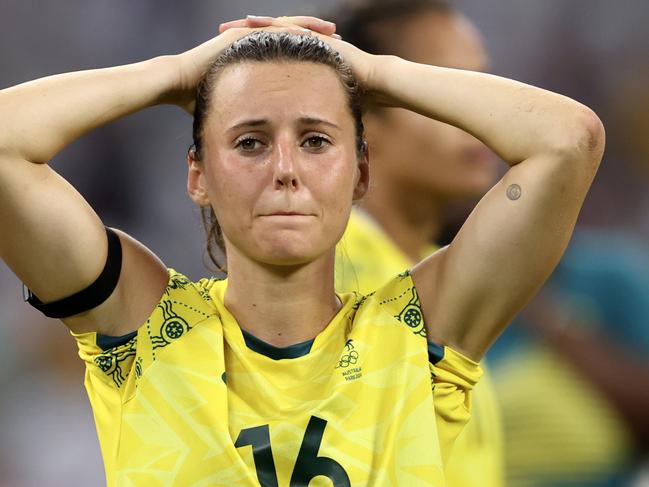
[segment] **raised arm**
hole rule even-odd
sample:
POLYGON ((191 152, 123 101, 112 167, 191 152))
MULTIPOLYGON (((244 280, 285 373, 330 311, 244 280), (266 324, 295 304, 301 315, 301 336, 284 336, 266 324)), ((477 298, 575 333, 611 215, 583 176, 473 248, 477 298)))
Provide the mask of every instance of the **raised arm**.
POLYGON ((452 243, 414 268, 413 275, 420 297, 430 339, 452 346, 478 360, 514 315, 530 300, 555 267, 569 240, 582 204, 602 157, 604 142, 604 130, 598 117, 587 107, 564 96, 507 79, 487 74, 415 64, 395 57, 377 57, 367 63, 368 87, 381 104, 406 108, 456 126, 478 137, 512 167, 477 205, 452 243))
MULTIPOLYGON (((44 302, 55 301, 81 291, 97 279, 106 262, 107 240, 102 222, 78 192, 47 165, 48 161, 68 144, 93 129, 134 112, 159 103, 177 104, 191 111, 197 82, 210 62, 220 51, 250 30, 235 29, 180 55, 161 57, 130 65, 57 75, 26 83, 0 91, 0 246, 0 256, 24 283, 44 302)), ((120 233, 123 252, 122 272, 117 288, 106 302, 93 310, 64 320, 73 331, 95 331, 111 335, 119 335, 132 331, 147 317, 164 290, 168 278, 164 266, 152 253, 130 237, 120 233)))

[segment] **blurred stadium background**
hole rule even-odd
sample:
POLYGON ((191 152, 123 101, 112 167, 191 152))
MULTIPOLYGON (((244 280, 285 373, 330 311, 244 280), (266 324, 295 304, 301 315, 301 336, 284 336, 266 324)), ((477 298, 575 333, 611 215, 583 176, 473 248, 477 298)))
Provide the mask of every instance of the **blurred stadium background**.
MULTIPOLYGON (((597 230, 593 234, 604 249, 622 239, 643 255, 649 252, 649 10, 648 0, 581 0, 565 1, 501 0, 497 2, 462 0, 455 2, 481 29, 492 57, 493 72, 563 93, 593 107, 603 120, 609 137, 602 167, 580 218, 579 227, 597 230)), ((84 373, 73 342, 62 325, 47 319, 23 303, 20 284, 11 272, 0 262, 0 487, 103 486, 103 470, 92 417, 82 384, 84 373)), ((0 88, 53 73, 127 63, 187 49, 215 34, 219 23, 250 13, 276 15, 319 12, 336 4, 330 0, 307 3, 291 0, 226 2, 201 0, 173 1, 169 0, 36 2, 28 0, 3 0, 0 9, 0 88)), ((70 147, 55 160, 54 166, 81 191, 108 225, 122 228, 150 246, 169 265, 196 279, 208 272, 203 262, 203 235, 198 214, 185 194, 185 153, 191 142, 191 118, 176 108, 158 107, 101 129, 70 147)), ((627 428, 610 446, 625 474, 609 485, 649 486, 646 426, 649 416, 648 408, 643 415, 613 423, 627 428)), ((620 387, 637 394, 638 404, 649 392, 643 389, 649 368, 649 316, 636 314, 626 338, 637 345, 632 353, 641 372, 619 377, 620 387)), ((597 331, 615 342, 617 317, 615 309, 597 331)), ((649 280, 647 260, 640 257, 632 262, 638 283, 649 280)), ((649 302, 649 287, 632 298, 649 302)), ((531 485, 514 474, 509 485, 531 485)), ((538 434, 525 430, 508 432, 517 437, 538 434)), ((504 345, 495 361, 508 354, 504 345)), ((591 360, 615 360, 598 354, 591 360)), ((539 396, 553 394, 539 389, 539 396)))

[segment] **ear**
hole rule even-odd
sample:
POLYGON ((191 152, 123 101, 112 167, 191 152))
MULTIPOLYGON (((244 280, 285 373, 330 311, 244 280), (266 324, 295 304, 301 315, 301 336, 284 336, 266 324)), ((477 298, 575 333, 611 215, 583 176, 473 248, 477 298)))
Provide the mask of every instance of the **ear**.
POLYGON ((365 194, 369 186, 369 147, 367 141, 363 141, 363 146, 362 153, 359 159, 357 167, 356 178, 353 195, 353 200, 356 201, 360 200, 365 194))
POLYGON ((196 159, 196 152, 194 148, 189 150, 187 158, 188 167, 187 190, 190 197, 195 204, 201 207, 210 205, 210 201, 208 195, 205 183, 205 177, 202 163, 196 159))

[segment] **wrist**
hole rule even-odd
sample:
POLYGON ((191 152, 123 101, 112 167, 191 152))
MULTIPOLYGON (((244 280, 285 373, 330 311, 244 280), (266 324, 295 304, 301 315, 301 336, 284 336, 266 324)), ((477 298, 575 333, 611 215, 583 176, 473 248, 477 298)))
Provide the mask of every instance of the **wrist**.
POLYGON ((184 82, 182 74, 181 61, 178 55, 165 55, 156 57, 144 62, 146 64, 147 76, 155 80, 159 83, 156 87, 156 104, 168 104, 184 106, 187 91, 184 86, 184 82))
POLYGON ((390 81, 395 75, 396 65, 402 60, 398 57, 393 55, 370 55, 371 57, 367 65, 365 74, 366 78, 363 83, 364 90, 371 99, 374 104, 381 106, 395 106, 394 100, 390 93, 390 81))

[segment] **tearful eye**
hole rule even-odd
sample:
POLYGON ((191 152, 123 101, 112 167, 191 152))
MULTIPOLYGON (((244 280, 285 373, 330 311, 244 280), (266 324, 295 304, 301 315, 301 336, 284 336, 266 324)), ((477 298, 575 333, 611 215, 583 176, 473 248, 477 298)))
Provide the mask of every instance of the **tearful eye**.
POLYGON ((307 138, 303 144, 306 147, 312 149, 321 149, 325 147, 325 145, 329 143, 329 141, 323 137, 319 136, 312 136, 307 138))
POLYGON ((238 140, 240 141, 236 143, 235 147, 240 149, 244 151, 251 152, 256 150, 260 148, 261 142, 257 139, 249 137, 238 140))

